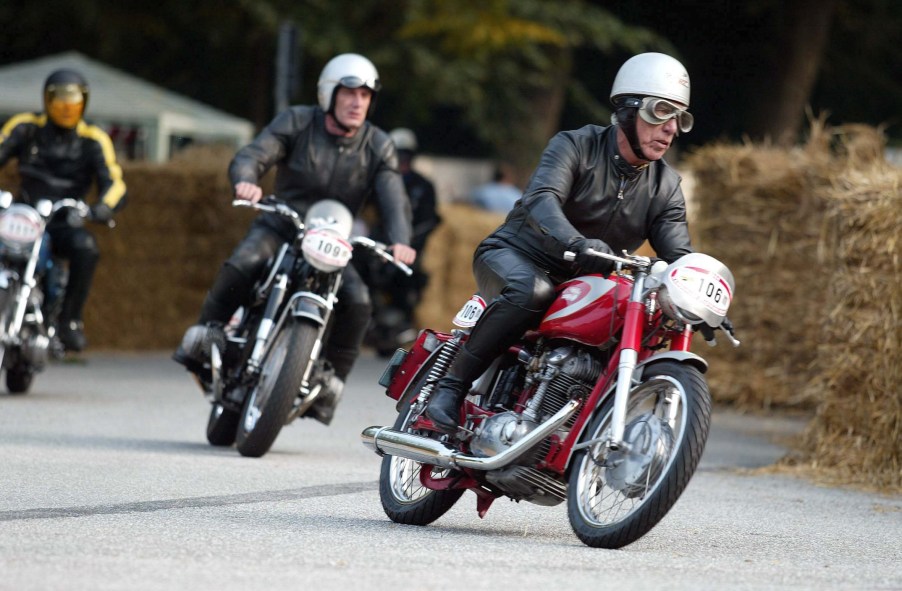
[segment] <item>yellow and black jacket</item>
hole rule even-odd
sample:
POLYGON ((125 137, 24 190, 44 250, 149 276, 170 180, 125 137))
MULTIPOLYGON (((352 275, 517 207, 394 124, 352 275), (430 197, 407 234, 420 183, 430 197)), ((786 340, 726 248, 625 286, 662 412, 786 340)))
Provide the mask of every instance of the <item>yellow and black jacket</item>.
POLYGON ((11 117, 0 130, 0 168, 11 158, 18 158, 20 175, 22 179, 22 200, 29 202, 42 198, 58 199, 66 197, 84 199, 96 179, 99 200, 114 210, 120 209, 124 204, 126 188, 110 137, 99 127, 80 121, 74 129, 60 128, 48 120, 45 113, 23 113, 11 117))

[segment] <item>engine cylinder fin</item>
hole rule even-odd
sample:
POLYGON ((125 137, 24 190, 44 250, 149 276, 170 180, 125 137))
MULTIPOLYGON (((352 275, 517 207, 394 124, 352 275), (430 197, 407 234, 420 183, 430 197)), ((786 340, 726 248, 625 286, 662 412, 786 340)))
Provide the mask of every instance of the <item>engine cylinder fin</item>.
POLYGON ((546 506, 559 504, 566 499, 566 484, 555 478, 536 469, 524 466, 513 466, 506 469, 489 472, 485 476, 490 482, 503 490, 511 497, 546 506))

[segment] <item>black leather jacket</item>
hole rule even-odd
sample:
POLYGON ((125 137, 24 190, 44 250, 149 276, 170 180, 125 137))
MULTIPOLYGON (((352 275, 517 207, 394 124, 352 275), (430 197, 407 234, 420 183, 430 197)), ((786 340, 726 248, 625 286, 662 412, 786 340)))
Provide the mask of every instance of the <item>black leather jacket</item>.
POLYGON ((126 188, 120 167, 116 161, 113 145, 108 135, 100 128, 81 120, 74 129, 60 128, 50 122, 45 114, 35 113, 24 113, 12 117, 0 130, 0 168, 12 157, 18 158, 18 169, 22 179, 22 197, 29 202, 42 198, 69 198, 84 199, 96 178, 99 200, 115 210, 123 205, 126 188))
POLYGON ((521 199, 511 211, 502 225, 485 240, 477 251, 477 255, 486 248, 511 247, 526 253, 540 266, 557 276, 570 276, 574 271, 572 264, 562 262, 563 253, 574 240, 582 237, 601 239, 616 253, 634 251, 647 239, 658 256, 670 262, 692 251, 688 230, 684 197, 680 188, 680 178, 662 159, 639 169, 628 164, 617 149, 617 126, 604 127, 589 125, 577 130, 560 132, 551 139, 521 199))
POLYGON ((355 217, 370 196, 374 196, 390 244, 411 244, 411 219, 410 206, 398 168, 395 147, 385 132, 367 122, 353 137, 339 137, 328 133, 325 128, 325 113, 317 106, 294 106, 279 114, 250 144, 239 150, 228 168, 232 185, 242 182, 259 184, 259 180, 273 165, 277 165, 274 193, 303 215, 310 205, 322 199, 333 199, 344 203, 355 217))

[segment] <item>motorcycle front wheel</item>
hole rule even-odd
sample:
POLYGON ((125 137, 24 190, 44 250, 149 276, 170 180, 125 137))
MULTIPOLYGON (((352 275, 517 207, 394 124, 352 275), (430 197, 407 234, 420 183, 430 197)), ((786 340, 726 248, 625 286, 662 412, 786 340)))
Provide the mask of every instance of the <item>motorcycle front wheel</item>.
MULTIPOLYGON (((428 525, 444 515, 463 495, 465 489, 451 489, 438 491, 427 488, 421 483, 421 470, 432 470, 433 478, 443 478, 449 474, 450 470, 401 457, 386 455, 382 459, 380 475, 380 497, 384 511, 393 522, 410 525, 428 525)), ((403 396, 405 403, 401 405, 401 411, 393 426, 396 430, 407 432, 416 432, 408 427, 414 418, 410 401, 414 399, 426 384, 431 365, 425 365, 403 396)))
POLYGON ((699 370, 686 364, 664 361, 646 368, 641 382, 629 392, 623 450, 608 449, 614 400, 610 396, 581 439, 592 444, 574 455, 570 469, 567 505, 570 524, 578 538, 588 546, 602 548, 620 548, 637 540, 653 528, 673 506, 687 485, 697 466, 705 446, 710 423, 711 401, 707 384, 699 370))
POLYGON ((30 388, 34 377, 34 370, 18 367, 14 367, 7 370, 6 377, 6 385, 10 394, 26 394, 30 388))
POLYGON ((208 421, 206 432, 207 438, 209 443, 214 446, 230 446, 235 442, 237 434, 237 429, 240 416, 238 412, 224 408, 221 404, 215 403, 212 406, 208 421))
POLYGON ((297 321, 287 323, 276 337, 263 363, 257 386, 252 389, 246 399, 238 424, 236 446, 241 455, 248 457, 261 457, 269 450, 283 427, 302 385, 303 375, 311 356, 318 333, 317 326, 297 321))

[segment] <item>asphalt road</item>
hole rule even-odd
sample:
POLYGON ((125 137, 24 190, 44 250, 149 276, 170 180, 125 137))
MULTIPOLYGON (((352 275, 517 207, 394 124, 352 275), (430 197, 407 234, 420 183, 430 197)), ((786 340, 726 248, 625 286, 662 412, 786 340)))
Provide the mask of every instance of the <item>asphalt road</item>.
POLYGON ((570 530, 564 504, 550 508, 498 499, 482 521, 476 515, 475 496, 468 492, 449 514, 428 527, 399 526, 386 519, 376 490, 380 459, 358 442, 363 427, 393 422, 393 404, 375 384, 384 362, 369 355, 360 360, 331 427, 307 420, 286 426, 270 453, 260 459, 242 458, 235 450, 208 447, 204 432, 209 407, 187 374, 162 354, 92 354, 79 363, 54 364, 37 377, 33 391, 25 396, 0 395, 0 590, 114 590, 377 589, 588 589, 645 590, 751 589, 834 590, 902 589, 902 498, 818 486, 795 478, 747 469, 768 465, 785 453, 779 442, 802 426, 798 421, 742 417, 718 408, 702 466, 671 513, 645 537, 620 551, 585 548, 570 530))

